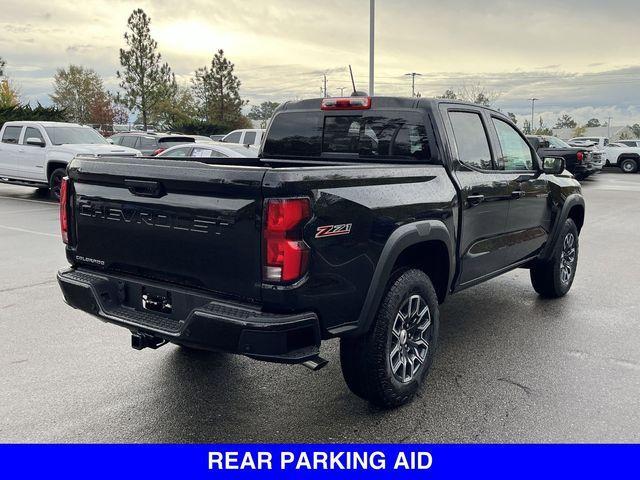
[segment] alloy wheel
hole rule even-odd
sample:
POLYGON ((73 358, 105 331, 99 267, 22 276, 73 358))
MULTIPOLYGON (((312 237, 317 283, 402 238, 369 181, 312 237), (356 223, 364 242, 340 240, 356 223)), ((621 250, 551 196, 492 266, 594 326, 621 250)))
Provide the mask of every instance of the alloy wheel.
POLYGON ((568 284, 570 281, 574 272, 576 257, 575 238, 574 234, 570 232, 564 238, 560 261, 560 279, 564 284, 568 284))
POLYGON ((391 369, 395 378, 402 383, 410 382, 417 374, 421 366, 425 363, 429 349, 429 343, 432 323, 429 308, 425 300, 419 295, 412 295, 402 304, 395 318, 392 328, 392 334, 389 357, 391 369))

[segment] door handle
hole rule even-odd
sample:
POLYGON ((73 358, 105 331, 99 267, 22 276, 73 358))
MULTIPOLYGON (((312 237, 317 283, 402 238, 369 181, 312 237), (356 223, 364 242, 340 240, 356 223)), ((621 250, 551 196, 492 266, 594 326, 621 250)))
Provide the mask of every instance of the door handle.
POLYGON ((526 192, 519 190, 515 190, 517 191, 512 191, 511 196, 514 199, 518 199, 524 197, 526 194, 526 192))
POLYGON ((159 182, 153 181, 146 181, 125 179, 124 182, 128 189, 133 195, 147 197, 159 198, 165 195, 164 190, 159 182))
POLYGON ((484 201, 484 195, 480 194, 474 194, 476 195, 471 195, 467 196, 467 201, 470 207, 476 206, 477 205, 484 201))

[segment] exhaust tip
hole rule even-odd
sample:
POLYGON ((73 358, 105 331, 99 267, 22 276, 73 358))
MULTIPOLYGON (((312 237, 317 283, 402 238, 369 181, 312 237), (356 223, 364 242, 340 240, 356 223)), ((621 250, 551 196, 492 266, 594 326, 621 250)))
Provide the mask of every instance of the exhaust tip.
POLYGON ((317 371, 321 369, 327 365, 329 361, 323 358, 318 355, 302 363, 302 365, 309 369, 313 371, 317 371))

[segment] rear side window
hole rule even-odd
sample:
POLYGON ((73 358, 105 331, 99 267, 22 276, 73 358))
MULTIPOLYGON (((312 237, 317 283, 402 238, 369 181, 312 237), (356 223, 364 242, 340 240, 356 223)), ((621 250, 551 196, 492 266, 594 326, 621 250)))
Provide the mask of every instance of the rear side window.
POLYGON ((21 131, 23 127, 19 126, 7 126, 4 131, 2 139, 2 143, 17 144, 20 136, 21 131))
POLYGON ((264 153, 268 155, 308 157, 319 156, 343 156, 359 158, 399 159, 427 163, 433 161, 430 146, 422 115, 414 112, 376 112, 365 115, 325 115, 308 113, 284 113, 277 116, 274 120, 265 143, 264 153))
POLYGON ((158 156, 163 157, 184 157, 188 156, 192 147, 189 146, 177 148, 170 150, 166 150, 158 155, 158 156))
POLYGON ((254 144, 256 139, 256 132, 246 132, 245 135, 243 142, 245 144, 254 144))
POLYGON ((157 142, 155 138, 151 137, 139 137, 138 148, 147 149, 152 149, 156 148, 157 144, 157 142))
POLYGON ((487 170, 492 169, 492 163, 488 140, 480 115, 472 112, 450 112, 449 115, 454 133, 454 137, 458 153, 458 160, 463 163, 477 168, 487 170))
POLYGON ((111 137, 110 138, 113 144, 120 145, 122 145, 122 141, 123 137, 120 135, 115 135, 111 137))
POLYGON ((120 145, 133 148, 136 145, 138 137, 134 136, 123 136, 120 145))

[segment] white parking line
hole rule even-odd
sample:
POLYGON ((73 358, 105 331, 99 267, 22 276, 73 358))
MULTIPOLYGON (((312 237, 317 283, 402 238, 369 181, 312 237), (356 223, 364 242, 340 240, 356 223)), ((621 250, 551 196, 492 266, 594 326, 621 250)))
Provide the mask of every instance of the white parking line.
POLYGON ((44 236, 59 238, 59 234, 53 234, 49 233, 41 232, 15 227, 0 225, 0 228, 24 233, 28 233, 37 235, 44 236))
POLYGON ((17 214, 31 213, 47 211, 51 211, 50 209, 44 208, 36 208, 38 209, 17 210, 8 211, 4 211, 0 210, 0 216, 4 215, 17 214))
POLYGON ((44 201, 27 199, 11 197, 9 196, 0 196, 0 199, 6 199, 10 200, 26 202, 37 203, 48 205, 52 207, 59 208, 57 204, 49 202, 44 201))
POLYGON ((632 192, 636 192, 640 191, 640 186, 632 185, 627 186, 617 185, 602 185, 600 186, 596 186, 592 187, 592 190, 598 190, 619 191, 632 192))

